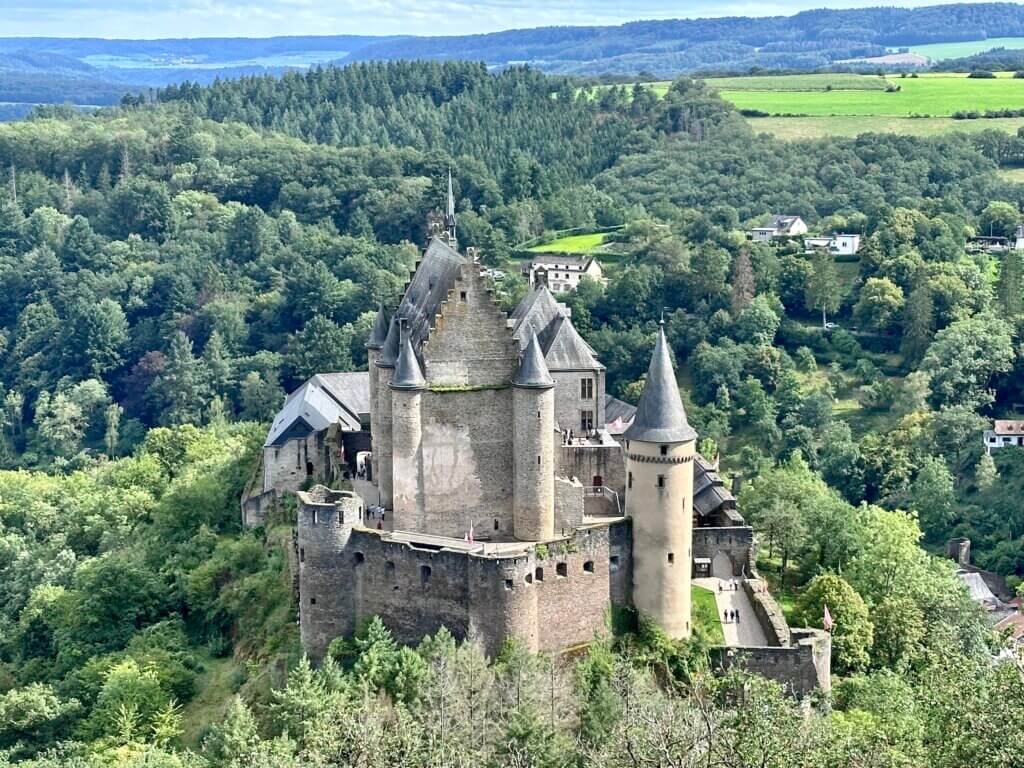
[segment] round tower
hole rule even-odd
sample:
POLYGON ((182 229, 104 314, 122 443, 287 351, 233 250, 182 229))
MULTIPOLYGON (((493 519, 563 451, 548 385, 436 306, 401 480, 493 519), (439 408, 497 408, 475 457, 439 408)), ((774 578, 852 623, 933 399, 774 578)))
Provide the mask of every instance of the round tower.
POLYGON ((392 426, 393 422, 392 407, 392 392, 390 386, 400 349, 399 339, 400 333, 397 318, 392 318, 387 336, 377 363, 378 376, 377 385, 377 409, 379 428, 375 428, 376 434, 377 465, 378 473, 377 483, 380 497, 380 505, 387 509, 393 509, 393 467, 392 426))
POLYGON ((424 527, 423 515, 424 507, 422 465, 422 441, 421 396, 426 387, 426 382, 410 341, 407 321, 401 320, 401 349, 390 385, 392 409, 392 492, 394 529, 399 530, 422 531, 424 527))
POLYGON ((387 336, 389 326, 383 302, 381 302, 366 346, 368 353, 368 373, 370 404, 370 420, 372 467, 371 476, 375 481, 379 472, 377 438, 379 414, 378 409, 378 388, 379 370, 377 365, 387 336))
POLYGON ((547 541, 554 537, 554 440, 555 428, 554 405, 554 382, 548 370, 536 336, 532 333, 513 381, 513 521, 515 538, 525 541, 547 541))
POLYGON ((632 519, 633 553, 633 603, 638 610, 654 619, 671 637, 682 638, 691 635, 692 516, 695 446, 698 433, 689 425, 681 399, 662 325, 659 333, 644 389, 633 422, 624 434, 627 472, 626 512, 632 519))

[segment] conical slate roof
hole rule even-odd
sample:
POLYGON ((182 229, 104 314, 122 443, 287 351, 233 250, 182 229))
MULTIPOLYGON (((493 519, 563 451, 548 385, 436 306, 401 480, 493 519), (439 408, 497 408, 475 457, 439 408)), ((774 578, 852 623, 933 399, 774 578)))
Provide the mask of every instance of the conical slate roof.
POLYGON ((380 302, 377 314, 371 332, 369 339, 366 344, 367 349, 382 349, 386 340, 389 329, 389 323, 386 314, 383 302, 380 302))
POLYGON ((426 388, 426 382, 419 363, 414 353, 407 329, 403 328, 400 354, 398 358, 391 384, 392 389, 403 390, 414 390, 426 388))
POLYGON ((624 439, 655 443, 677 443, 695 440, 698 434, 689 424, 681 399, 662 324, 658 337, 648 372, 646 383, 633 422, 623 435, 624 439))
POLYGON ((528 388, 550 388, 555 385, 546 364, 536 335, 531 332, 529 341, 523 355, 518 369, 512 380, 513 386, 528 388))
POLYGON ((388 332, 382 350, 381 356, 377 363, 378 367, 385 368, 394 368, 398 360, 400 349, 400 331, 397 317, 393 317, 390 322, 388 332))

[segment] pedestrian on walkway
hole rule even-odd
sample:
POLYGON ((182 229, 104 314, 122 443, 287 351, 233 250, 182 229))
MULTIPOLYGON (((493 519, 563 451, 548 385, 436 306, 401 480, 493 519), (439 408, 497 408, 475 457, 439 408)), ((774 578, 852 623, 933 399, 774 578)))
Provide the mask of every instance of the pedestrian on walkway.
POLYGON ((727 610, 723 611, 723 622, 725 623, 729 623, 729 612, 730 611, 727 610))

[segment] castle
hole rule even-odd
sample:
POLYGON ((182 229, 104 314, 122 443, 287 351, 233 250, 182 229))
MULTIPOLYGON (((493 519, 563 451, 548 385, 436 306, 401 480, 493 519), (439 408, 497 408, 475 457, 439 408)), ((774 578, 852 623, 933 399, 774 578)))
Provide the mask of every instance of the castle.
MULTIPOLYGON (((696 577, 741 578, 766 629, 763 666, 802 693, 828 683, 828 638, 789 630, 777 607, 755 579, 753 537, 712 465, 696 451, 697 434, 687 421, 663 328, 659 329, 642 396, 629 424, 616 439, 606 426, 605 370, 545 285, 535 286, 509 317, 500 307, 473 250, 458 251, 453 203, 446 216, 434 218, 430 241, 391 317, 382 305, 369 338, 369 432, 372 460, 361 493, 316 487, 299 493, 296 540, 302 645, 312 657, 321 658, 334 638, 353 633, 364 618, 379 615, 400 641, 413 643, 445 626, 457 637, 474 636, 491 655, 513 636, 533 650, 556 652, 579 646, 608 631, 610 606, 631 606, 656 621, 673 638, 692 634, 691 580, 696 577)), ((278 456, 282 442, 267 445, 278 456)))

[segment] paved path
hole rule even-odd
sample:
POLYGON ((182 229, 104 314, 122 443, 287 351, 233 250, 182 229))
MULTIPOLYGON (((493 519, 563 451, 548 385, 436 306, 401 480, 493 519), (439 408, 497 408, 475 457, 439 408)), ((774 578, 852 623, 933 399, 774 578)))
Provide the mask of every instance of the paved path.
POLYGON ((752 604, 738 579, 734 582, 737 588, 733 590, 728 589, 728 582, 717 578, 700 578, 692 580, 694 584, 708 589, 715 595, 720 621, 727 610, 735 610, 739 612, 739 622, 721 622, 727 646, 735 647, 755 647, 768 645, 767 638, 756 617, 752 604), (719 592, 719 584, 724 588, 719 592))

